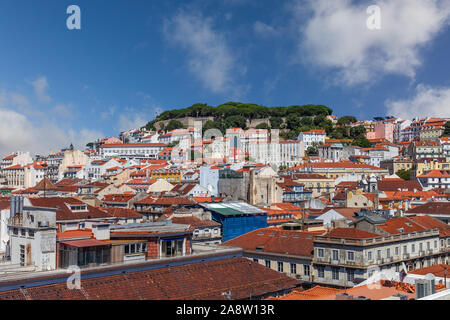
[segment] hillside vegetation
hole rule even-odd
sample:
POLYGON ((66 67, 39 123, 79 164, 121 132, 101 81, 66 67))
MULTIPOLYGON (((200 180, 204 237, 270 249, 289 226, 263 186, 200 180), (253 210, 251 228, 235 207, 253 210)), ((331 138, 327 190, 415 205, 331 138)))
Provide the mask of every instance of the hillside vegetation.
POLYGON ((329 137, 339 139, 354 139, 357 145, 366 146, 370 146, 364 136, 365 131, 364 127, 352 127, 348 126, 358 120, 352 116, 346 116, 339 119, 338 126, 334 126, 331 120, 326 117, 333 113, 332 109, 323 105, 300 105, 272 107, 268 107, 255 104, 235 102, 228 102, 215 107, 206 104, 198 103, 186 108, 177 109, 165 111, 159 115, 145 126, 147 130, 155 130, 155 123, 162 121, 168 121, 162 130, 167 131, 185 127, 178 119, 189 117, 201 118, 202 117, 213 117, 214 121, 209 120, 204 123, 203 127, 203 131, 213 128, 217 128, 224 134, 227 128, 235 127, 247 129, 247 120, 262 119, 266 119, 266 122, 258 124, 255 128, 260 129, 280 129, 280 136, 287 139, 296 138, 299 133, 313 129, 324 129, 329 137))

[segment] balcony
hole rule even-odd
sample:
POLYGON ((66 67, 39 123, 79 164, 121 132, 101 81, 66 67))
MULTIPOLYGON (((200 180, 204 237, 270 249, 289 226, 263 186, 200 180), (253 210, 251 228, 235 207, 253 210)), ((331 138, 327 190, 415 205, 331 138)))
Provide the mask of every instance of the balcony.
POLYGON ((24 226, 22 217, 18 216, 17 217, 13 217, 8 219, 8 224, 9 226, 22 227, 24 226))

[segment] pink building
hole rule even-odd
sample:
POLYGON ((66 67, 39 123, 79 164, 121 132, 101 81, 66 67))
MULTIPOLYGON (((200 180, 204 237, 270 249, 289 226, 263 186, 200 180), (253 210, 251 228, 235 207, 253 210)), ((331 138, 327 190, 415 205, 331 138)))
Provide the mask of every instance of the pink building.
POLYGON ((385 139, 390 142, 394 142, 394 123, 396 119, 389 119, 387 120, 379 121, 375 123, 375 129, 374 127, 375 137, 372 139, 385 139))

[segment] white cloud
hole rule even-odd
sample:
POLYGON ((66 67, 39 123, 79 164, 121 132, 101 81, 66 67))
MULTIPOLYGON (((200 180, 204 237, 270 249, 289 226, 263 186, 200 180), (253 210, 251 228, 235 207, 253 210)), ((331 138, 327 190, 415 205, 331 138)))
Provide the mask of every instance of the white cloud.
POLYGON ((205 87, 211 90, 215 93, 225 93, 237 95, 241 94, 242 89, 237 86, 234 79, 237 75, 242 74, 242 69, 236 64, 236 60, 231 51, 228 45, 224 34, 213 28, 213 19, 204 17, 200 14, 193 12, 180 11, 173 17, 165 21, 164 26, 164 34, 168 40, 186 50, 188 59, 188 67, 193 76, 202 82, 205 87))
POLYGON ((0 109, 0 122, 2 125, 0 128, 0 152, 3 154, 14 152, 19 150, 24 151, 29 151, 33 153, 48 152, 51 148, 64 147, 68 141, 64 139, 65 136, 64 131, 54 126, 47 124, 45 126, 39 127, 35 125, 24 115, 11 110, 0 109))
POLYGON ((126 114, 120 114, 118 120, 118 128, 120 132, 125 131, 133 129, 137 129, 142 127, 148 122, 148 118, 143 114, 133 113, 128 113, 126 114))
POLYGON ((76 118, 77 114, 76 108, 71 104, 70 104, 59 103, 54 106, 52 110, 53 114, 59 117, 66 119, 72 119, 76 118))
POLYGON ((254 32, 263 37, 277 36, 279 33, 279 31, 272 26, 271 26, 260 21, 256 21, 253 26, 254 32))
POLYGON ((450 87, 433 88, 433 87, 420 84, 416 87, 416 93, 414 97, 408 100, 394 101, 386 101, 387 114, 406 119, 410 119, 427 116, 430 117, 441 117, 450 118, 450 87))
POLYGON ((334 79, 337 83, 351 86, 362 83, 369 83, 387 74, 395 74, 414 78, 418 67, 423 63, 419 50, 430 44, 437 34, 443 30, 449 25, 450 8, 450 0, 398 0, 394 1, 382 0, 375 2, 381 9, 381 30, 368 30, 366 23, 369 16, 366 11, 367 7, 375 3, 355 4, 350 0, 309 0, 308 10, 304 9, 304 1, 298 3, 296 14, 296 20, 311 17, 304 27, 299 27, 300 40, 298 56, 306 63, 311 63, 332 72, 334 79))
POLYGON ((75 148, 84 149, 87 143, 92 142, 100 138, 104 137, 104 134, 102 132, 95 130, 83 128, 84 129, 82 129, 78 131, 72 130, 74 129, 69 130, 68 138, 67 139, 72 143, 73 143, 75 148))
POLYGON ((113 107, 110 107, 105 111, 100 114, 101 120, 106 120, 114 115, 117 108, 116 106, 111 106, 113 107))
POLYGON ((52 100, 48 94, 47 93, 48 85, 46 77, 40 77, 30 83, 33 85, 34 90, 37 97, 40 102, 49 102, 52 100))
POLYGON ((34 123, 24 115, 12 110, 0 109, 0 123, 3 123, 0 127, 0 154, 6 155, 16 151, 29 151, 33 154, 47 154, 52 150, 57 150, 64 147, 68 147, 72 142, 76 148, 84 148, 85 144, 103 136, 102 133, 94 130, 82 129, 78 131, 73 129, 62 128, 50 122, 45 122, 38 124, 34 123))
POLYGON ((72 119, 75 115, 77 111, 71 103, 67 104, 59 103, 54 106, 36 106, 32 104, 27 96, 21 94, 0 89, 0 134, 0 154, 5 155, 17 151, 28 151, 34 154, 48 154, 50 150, 57 150, 64 147, 68 147, 72 143, 79 148, 84 148, 87 142, 91 141, 95 138, 103 137, 102 133, 97 131, 84 128, 77 130, 69 126, 67 119, 72 119))

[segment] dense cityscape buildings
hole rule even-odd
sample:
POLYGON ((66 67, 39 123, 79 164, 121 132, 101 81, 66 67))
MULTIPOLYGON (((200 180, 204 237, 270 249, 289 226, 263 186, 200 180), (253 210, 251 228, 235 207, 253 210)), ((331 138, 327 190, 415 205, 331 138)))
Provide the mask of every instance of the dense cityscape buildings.
MULTIPOLYGON (((52 280, 65 269, 76 267, 85 272, 93 272, 106 281, 105 270, 128 272, 137 279, 143 275, 127 270, 134 265, 151 276, 154 269, 166 270, 172 263, 187 270, 198 263, 192 278, 204 283, 200 272, 211 272, 226 265, 232 266, 233 277, 248 277, 240 266, 246 258, 251 262, 255 278, 245 290, 229 289, 237 299, 250 294, 259 298, 304 300, 306 292, 315 288, 329 288, 327 299, 341 299, 342 289, 359 288, 380 282, 389 294, 382 299, 392 299, 396 294, 421 298, 413 288, 423 284, 420 277, 408 277, 424 270, 448 270, 450 246, 450 159, 444 151, 449 142, 444 132, 449 119, 431 119, 441 126, 439 135, 433 139, 420 139, 422 130, 429 130, 428 121, 412 121, 418 133, 413 136, 402 133, 411 126, 400 129, 400 134, 393 134, 395 125, 404 121, 391 118, 386 120, 358 122, 375 130, 364 133, 371 146, 362 148, 344 139, 331 139, 323 129, 306 131, 293 140, 280 139, 278 130, 229 128, 223 136, 203 138, 195 128, 152 131, 140 128, 121 133, 118 137, 99 139, 81 151, 70 147, 51 154, 32 157, 26 149, 4 156, 1 161, 0 278, 0 298, 38 298, 9 285, 42 275, 52 280), (277 273, 282 276, 270 290, 258 288, 258 278, 269 282, 277 273), (131 131, 135 142, 122 142, 131 131), (213 158, 207 148, 216 145, 213 158), (398 293, 388 291, 395 283, 398 293), (409 279, 406 290, 400 285, 409 279)), ((198 292, 198 298, 218 297, 210 292, 221 290, 219 281, 198 292)), ((445 277, 434 283, 439 293, 450 285, 445 277)), ((136 292, 130 298, 151 298, 156 296, 136 292)), ((165 298, 180 298, 187 293, 171 292, 165 298)), ((84 292, 77 298, 90 299, 92 293, 84 292)), ((427 295, 437 292, 434 287, 427 295)), ((56 291, 64 284, 55 285, 56 291)))
MULTIPOLYGON (((183 318, 268 317, 282 320, 305 310, 336 316, 346 301, 419 301, 395 308, 401 318, 416 305, 423 311, 421 300, 450 301, 450 67, 450 0, 260 0, 70 1, 1 0, 0 5, 0 271, 0 300, 91 300, 114 300, 110 307, 77 308, 88 316, 138 312, 183 318), (311 300, 340 300, 339 308, 314 307, 311 300), (118 300, 139 304, 136 308, 119 308, 118 300)), ((43 308, 9 308, 23 317, 66 314, 43 308)), ((369 306, 359 313, 351 302, 345 317, 359 317, 379 308, 369 306)), ((445 316, 448 305, 438 309, 445 316)))

